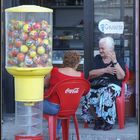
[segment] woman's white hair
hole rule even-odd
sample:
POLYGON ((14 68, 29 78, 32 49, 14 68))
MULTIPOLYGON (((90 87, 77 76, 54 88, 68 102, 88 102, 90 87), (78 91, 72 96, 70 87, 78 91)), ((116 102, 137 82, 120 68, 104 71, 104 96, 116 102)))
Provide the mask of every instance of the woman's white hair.
POLYGON ((104 37, 99 40, 99 44, 106 43, 106 47, 107 47, 114 50, 115 43, 113 38, 111 37, 104 37))

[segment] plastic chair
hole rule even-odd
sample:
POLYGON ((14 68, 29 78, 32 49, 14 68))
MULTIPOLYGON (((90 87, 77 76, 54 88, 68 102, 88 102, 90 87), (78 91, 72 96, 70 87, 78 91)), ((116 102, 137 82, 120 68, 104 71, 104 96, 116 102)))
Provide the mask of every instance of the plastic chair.
MULTIPOLYGON (((119 126, 120 129, 124 128, 125 118, 125 99, 126 85, 127 81, 128 83, 129 77, 129 70, 127 65, 126 68, 126 74, 124 80, 122 81, 122 85, 120 97, 119 95, 116 99, 116 106, 118 118, 118 122, 119 126)), ((84 128, 88 128, 89 127, 88 123, 84 122, 84 128)))
POLYGON ((77 138, 77 140, 81 139, 79 137, 78 123, 76 115, 76 111, 79 105, 81 97, 87 94, 90 89, 90 83, 86 80, 82 78, 72 78, 74 79, 70 79, 62 81, 55 85, 51 90, 49 94, 49 96, 54 93, 58 95, 60 103, 60 110, 58 114, 56 115, 52 115, 44 114, 43 117, 48 120, 48 124, 49 138, 51 140, 56 140, 56 133, 57 119, 61 119, 62 121, 62 130, 63 140, 68 140, 69 136, 69 126, 70 118, 71 116, 74 120, 74 122, 77 138))
POLYGON ((118 118, 118 122, 119 126, 120 129, 124 128, 125 120, 125 97, 126 89, 126 85, 129 79, 129 70, 127 66, 126 67, 126 75, 123 81, 122 82, 121 95, 116 98, 116 106, 118 118))

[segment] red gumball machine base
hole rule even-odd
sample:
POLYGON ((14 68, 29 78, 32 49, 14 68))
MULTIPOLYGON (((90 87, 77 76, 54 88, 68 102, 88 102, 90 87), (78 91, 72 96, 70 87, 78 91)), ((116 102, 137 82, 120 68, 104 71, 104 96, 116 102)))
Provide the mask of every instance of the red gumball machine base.
POLYGON ((21 136, 15 135, 15 140, 45 140, 43 136, 39 135, 40 136, 21 136))

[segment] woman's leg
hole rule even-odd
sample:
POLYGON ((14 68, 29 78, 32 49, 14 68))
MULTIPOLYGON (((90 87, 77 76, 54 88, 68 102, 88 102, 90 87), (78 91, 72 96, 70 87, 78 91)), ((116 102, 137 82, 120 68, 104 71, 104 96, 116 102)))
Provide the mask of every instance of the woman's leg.
POLYGON ((59 119, 57 121, 57 137, 60 137, 61 123, 62 121, 59 119))
POLYGON ((104 124, 104 120, 102 119, 101 115, 97 113, 99 109, 100 101, 101 92, 96 89, 92 89, 94 90, 91 90, 90 103, 91 108, 89 109, 91 109, 93 113, 92 113, 95 119, 94 118, 95 127, 94 125, 94 130, 97 130, 102 129, 102 125, 104 124))
POLYGON ((86 123, 90 123, 93 122, 93 116, 91 112, 90 107, 91 107, 89 103, 89 98, 91 93, 89 92, 87 95, 82 98, 81 102, 82 106, 81 111, 81 116, 84 120, 86 123))
POLYGON ((43 113, 46 114, 54 115, 58 113, 60 109, 60 106, 56 104, 50 102, 46 100, 44 100, 43 103, 43 113))
POLYGON ((95 108, 96 113, 98 117, 102 117, 105 121, 111 124, 114 124, 115 123, 116 113, 116 105, 115 107, 116 96, 119 96, 121 89, 122 88, 114 84, 110 84, 108 87, 104 87, 97 90, 92 90, 91 98, 90 102, 95 108))
MULTIPOLYGON (((114 84, 110 84, 108 87, 104 87, 97 90, 94 90, 93 88, 92 93, 90 98, 90 102, 92 106, 93 105, 95 109, 97 116, 97 117, 102 119, 102 117, 105 122, 106 122, 105 129, 107 129, 111 126, 115 123, 116 115, 116 107, 115 103, 116 99, 117 98, 115 97, 120 95, 121 87, 118 87, 120 86, 114 84), (107 125, 107 128, 106 127, 107 125)), ((97 124, 99 124, 98 122, 97 124)))
MULTIPOLYGON (((58 113, 60 109, 60 106, 56 104, 50 102, 46 100, 44 100, 43 105, 43 110, 44 114, 47 114, 54 115, 58 113)), ((61 126, 61 120, 58 119, 57 124, 57 135, 58 137, 60 132, 61 126)))
POLYGON ((118 87, 120 86, 114 84, 110 84, 106 89, 105 88, 101 98, 102 102, 101 100, 101 107, 102 105, 101 110, 102 116, 104 120, 108 123, 113 125, 115 123, 116 115, 116 97, 120 95, 121 87, 118 87))

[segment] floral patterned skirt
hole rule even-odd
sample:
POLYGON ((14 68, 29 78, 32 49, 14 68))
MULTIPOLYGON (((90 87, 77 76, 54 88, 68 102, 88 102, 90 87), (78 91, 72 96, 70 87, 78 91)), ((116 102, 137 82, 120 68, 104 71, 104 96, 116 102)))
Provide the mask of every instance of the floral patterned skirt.
POLYGON ((85 96, 83 98, 81 101, 82 105, 82 109, 81 116, 84 120, 86 122, 91 123, 94 119, 95 116, 91 115, 90 108, 91 106, 94 107, 97 117, 102 117, 104 120, 105 121, 111 124, 113 124, 115 123, 116 115, 116 97, 120 95, 121 87, 115 84, 110 84, 106 87, 104 87, 97 89, 90 89, 89 93, 85 96))

